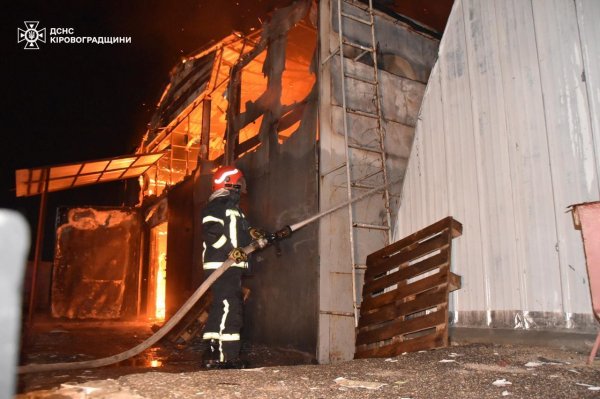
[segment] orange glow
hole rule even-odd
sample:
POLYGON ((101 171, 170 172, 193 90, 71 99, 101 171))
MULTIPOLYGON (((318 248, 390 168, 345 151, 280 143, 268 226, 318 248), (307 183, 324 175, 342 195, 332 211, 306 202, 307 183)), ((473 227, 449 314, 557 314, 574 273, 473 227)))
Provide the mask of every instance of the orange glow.
POLYGON ((159 256, 159 262, 157 274, 156 295, 156 309, 155 316, 157 320, 165 320, 166 300, 166 253, 162 252, 159 256))
POLYGON ((149 350, 145 351, 143 357, 142 356, 143 361, 143 365, 146 367, 156 368, 164 366, 163 365, 163 359, 160 355, 158 349, 159 348, 154 347, 149 350))
MULTIPOLYGON (((213 67, 207 89, 203 92, 175 117, 148 144, 146 135, 140 149, 147 143, 149 152, 168 148, 168 153, 152 168, 146 174, 149 181, 148 187, 143 190, 145 195, 161 195, 167 187, 175 185, 191 174, 197 166, 202 125, 202 99, 211 98, 209 150, 208 159, 215 160, 225 152, 226 111, 229 103, 226 94, 232 65, 236 64, 243 55, 253 50, 255 44, 259 39, 258 32, 250 35, 249 40, 231 36, 222 40, 221 45, 213 47, 214 57, 213 67)), ((309 70, 317 41, 316 30, 303 21, 289 31, 286 52, 285 69, 281 77, 281 105, 285 107, 304 100, 311 90, 316 81, 316 76, 309 70)), ((248 102, 254 102, 262 96, 267 88, 268 79, 264 74, 265 50, 243 68, 241 75, 240 112, 245 113, 248 102)), ((243 143, 257 135, 261 126, 262 116, 241 129, 239 133, 239 142, 243 143)), ((300 123, 295 123, 278 132, 278 139, 281 144, 296 131, 300 123)), ((204 57, 209 53, 201 52, 197 57, 204 57)), ((167 98, 168 87, 163 95, 163 99, 167 98)))
POLYGON ((158 321, 164 320, 166 312, 166 288, 167 252, 167 231, 168 225, 166 222, 151 228, 150 247, 150 260, 148 288, 148 316, 158 321))

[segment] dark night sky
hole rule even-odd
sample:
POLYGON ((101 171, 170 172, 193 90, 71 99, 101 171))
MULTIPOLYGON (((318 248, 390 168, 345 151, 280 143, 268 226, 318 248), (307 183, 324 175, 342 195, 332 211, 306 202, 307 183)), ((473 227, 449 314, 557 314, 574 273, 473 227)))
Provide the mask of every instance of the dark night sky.
MULTIPOLYGON (((0 207, 17 209, 28 218, 31 230, 35 230, 40 197, 14 198, 14 173, 16 169, 76 162, 131 154, 141 139, 154 107, 168 81, 168 72, 183 56, 206 45, 212 39, 220 39, 234 30, 246 31, 259 25, 258 16, 264 17, 274 7, 289 4, 290 0, 222 1, 198 0, 162 1, 109 1, 58 0, 48 1, 9 2, 3 6, 1 34, 2 52, 0 59, 3 80, 1 101, 3 154, 2 154, 0 207), (132 44, 60 44, 40 43, 40 50, 23 50, 23 43, 17 44, 17 28, 24 28, 23 21, 39 21, 39 27, 74 28, 74 36, 131 36, 132 44)), ((55 208, 64 205, 121 205, 126 199, 123 183, 109 183, 49 194, 46 236, 44 258, 50 261, 53 253, 52 242, 55 208)))

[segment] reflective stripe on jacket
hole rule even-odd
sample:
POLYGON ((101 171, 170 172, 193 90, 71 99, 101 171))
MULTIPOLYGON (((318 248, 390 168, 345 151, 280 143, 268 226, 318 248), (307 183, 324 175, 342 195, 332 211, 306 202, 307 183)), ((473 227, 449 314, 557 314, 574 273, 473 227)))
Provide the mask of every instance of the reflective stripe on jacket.
MULTIPOLYGON (((243 247, 247 245, 252 241, 248 231, 249 225, 244 215, 239 208, 237 202, 231 199, 230 196, 220 196, 211 200, 202 212, 203 254, 203 269, 217 269, 227 258, 231 250, 237 247, 243 247)), ((237 267, 248 268, 247 262, 240 263, 235 263, 231 266, 237 267)))

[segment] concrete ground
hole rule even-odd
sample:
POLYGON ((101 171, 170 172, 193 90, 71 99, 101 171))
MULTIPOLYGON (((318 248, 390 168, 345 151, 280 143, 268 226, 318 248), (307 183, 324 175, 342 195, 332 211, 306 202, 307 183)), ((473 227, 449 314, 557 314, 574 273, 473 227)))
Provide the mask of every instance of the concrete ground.
MULTIPOLYGON (((19 399, 50 398, 108 398, 112 399, 131 398, 320 398, 497 398, 507 396, 517 398, 600 398, 600 359, 590 366, 585 364, 588 353, 571 349, 546 346, 541 339, 536 345, 461 343, 443 349, 405 354, 394 358, 357 360, 329 365, 316 365, 310 355, 288 349, 246 345, 243 353, 253 368, 242 370, 206 370, 201 368, 199 360, 200 348, 192 346, 184 348, 164 344, 120 365, 95 369, 28 374, 19 377, 19 399)), ((25 343, 22 363, 39 363, 84 360, 116 353, 142 340, 151 333, 146 326, 108 326, 80 327, 69 325, 31 333, 25 343)))

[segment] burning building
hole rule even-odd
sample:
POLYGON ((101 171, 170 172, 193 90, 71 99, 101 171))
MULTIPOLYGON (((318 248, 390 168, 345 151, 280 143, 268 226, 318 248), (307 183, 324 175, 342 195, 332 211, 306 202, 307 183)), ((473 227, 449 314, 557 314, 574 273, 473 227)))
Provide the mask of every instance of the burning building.
POLYGON ((135 156, 50 170, 29 170, 17 179, 23 192, 38 193, 111 178, 139 177, 140 202, 130 209, 72 209, 64 212, 58 234, 51 310, 56 317, 95 318, 146 317, 157 321, 172 316, 202 282, 200 212, 210 192, 209 178, 216 165, 235 164, 245 172, 250 190, 244 201, 250 222, 272 232, 380 187, 379 192, 296 232, 290 239, 259 253, 246 282, 252 293, 247 303, 245 335, 250 341, 292 347, 311 353, 323 364, 353 358, 367 255, 450 214, 466 224, 462 240, 452 257, 458 271, 465 277, 464 290, 452 297, 450 313, 456 326, 495 328, 594 330, 582 246, 562 212, 569 205, 598 197, 598 118, 597 77, 598 32, 588 25, 600 9, 590 2, 562 2, 556 7, 508 2, 455 1, 443 40, 433 29, 395 13, 379 11, 362 2, 300 0, 274 12, 261 30, 248 35, 234 34, 184 59, 175 67, 135 156), (554 36, 549 21, 558 23, 569 35, 554 36), (524 95, 532 99, 526 110, 512 104, 524 95), (566 63, 562 70, 554 70, 544 56, 566 63), (562 51, 554 55, 548 43, 563 42, 562 51), (98 256, 97 247, 110 248, 111 257, 98 256), (540 288, 540 280, 551 278, 548 288, 540 288), (518 62, 507 56, 520 50, 518 62), (561 109, 561 101, 569 103, 568 112, 561 109), (572 62, 581 68, 571 73, 572 62), (566 53, 576 61, 565 62, 566 53), (570 132, 561 136, 559 127, 570 132))
MULTIPOLYGON (((365 4, 343 5, 346 30, 341 48, 337 42, 337 8, 322 12, 325 5, 300 1, 274 12, 262 31, 246 36, 232 35, 211 47, 183 60, 174 70, 138 153, 167 152, 161 159, 140 178, 144 199, 144 219, 150 230, 149 241, 148 307, 151 313, 158 295, 153 294, 166 258, 166 315, 174 313, 201 280, 199 211, 210 192, 208 178, 216 165, 234 163, 244 171, 248 182, 247 213, 251 223, 271 231, 306 218, 375 187, 402 180, 421 100, 439 42, 426 28, 401 23, 383 13, 374 12, 371 25, 369 9, 365 4), (393 38, 402 38, 406 46, 392 46, 393 38), (371 26, 378 38, 376 43, 371 36, 371 26), (326 42, 333 46, 323 54, 326 42), (345 70, 339 70, 342 56, 345 70)), ((246 282, 252 292, 247 304, 245 333, 251 341, 298 348, 311 353, 320 353, 320 360, 327 362, 348 358, 353 352, 327 346, 353 347, 353 333, 360 301, 362 263, 368 254, 390 242, 399 195, 398 183, 353 208, 355 221, 348 221, 344 211, 296 233, 290 241, 280 243, 281 249, 261 252, 246 282), (338 334, 333 342, 320 342, 324 327, 338 334), (364 227, 352 233, 357 247, 351 252, 348 235, 357 222, 364 227), (356 266, 348 269, 348 261, 356 266)))

